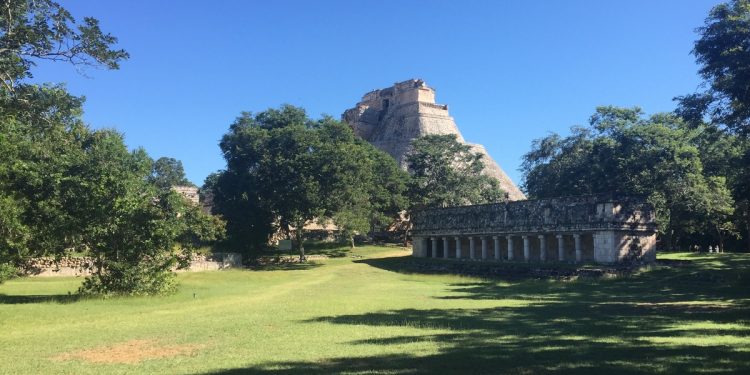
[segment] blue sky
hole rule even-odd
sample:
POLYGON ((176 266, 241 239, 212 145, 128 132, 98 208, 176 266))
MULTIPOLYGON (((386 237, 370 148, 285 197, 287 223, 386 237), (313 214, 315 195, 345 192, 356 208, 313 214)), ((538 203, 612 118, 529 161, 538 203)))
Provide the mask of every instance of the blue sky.
POLYGON ((522 180, 518 167, 532 140, 554 132, 567 134, 570 126, 585 124, 597 105, 640 106, 648 113, 673 110, 673 97, 697 90, 700 81, 691 51, 699 27, 716 1, 699 0, 557 1, 199 1, 61 1, 76 17, 91 16, 100 19, 102 28, 119 38, 119 45, 132 55, 118 71, 87 69, 84 75, 65 64, 40 64, 34 72, 36 82, 66 82, 71 93, 86 96, 85 119, 93 128, 113 127, 124 133, 129 147, 144 147, 152 157, 170 156, 182 160, 189 179, 200 185, 206 175, 225 166, 217 143, 240 111, 257 112, 286 103, 304 107, 313 118, 325 113, 336 117, 356 103, 365 92, 411 78, 421 78, 437 90, 437 103, 447 104, 466 140, 483 144, 517 184, 522 180))

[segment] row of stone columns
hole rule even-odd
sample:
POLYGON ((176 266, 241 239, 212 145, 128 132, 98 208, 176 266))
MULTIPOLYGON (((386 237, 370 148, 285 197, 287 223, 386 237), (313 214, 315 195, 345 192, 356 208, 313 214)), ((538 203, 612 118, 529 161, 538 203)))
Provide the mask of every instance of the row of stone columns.
MULTIPOLYGON (((469 259, 480 259, 484 260, 488 259, 489 248, 488 241, 488 236, 472 236, 468 236, 469 240, 469 259), (481 258, 477 257, 476 240, 477 237, 481 239, 481 258)), ((502 260, 500 237, 505 237, 507 242, 507 257, 509 261, 514 260, 514 255, 515 251, 514 246, 513 236, 507 235, 503 236, 491 236, 494 244, 494 260, 502 260)), ((575 262, 581 262, 583 253, 582 248, 581 234, 572 234, 575 246, 575 262)), ((525 261, 530 261, 531 257, 530 235, 521 235, 523 242, 523 255, 525 261)), ((557 234, 556 236, 558 247, 558 261, 565 261, 564 234, 557 234)), ((546 262, 546 235, 537 235, 540 242, 540 261, 546 262)), ((456 252, 456 259, 462 259, 462 242, 460 236, 454 236, 456 252)), ((442 237, 443 257, 449 259, 449 248, 451 237, 442 237)), ((441 237, 431 237, 432 249, 432 257, 437 258, 437 250, 439 241, 441 237)))

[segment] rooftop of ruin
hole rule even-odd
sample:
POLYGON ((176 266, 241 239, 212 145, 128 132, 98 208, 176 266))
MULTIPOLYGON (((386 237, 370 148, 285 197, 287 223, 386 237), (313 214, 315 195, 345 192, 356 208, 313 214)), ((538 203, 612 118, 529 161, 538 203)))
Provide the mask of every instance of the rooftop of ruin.
POLYGON ((568 231, 575 232, 597 230, 613 230, 652 231, 656 229, 654 208, 643 197, 621 196, 609 194, 594 195, 517 201, 490 204, 417 210, 412 216, 414 226, 413 235, 427 235, 451 233, 462 234, 507 233, 523 233, 553 231, 562 232, 568 231))

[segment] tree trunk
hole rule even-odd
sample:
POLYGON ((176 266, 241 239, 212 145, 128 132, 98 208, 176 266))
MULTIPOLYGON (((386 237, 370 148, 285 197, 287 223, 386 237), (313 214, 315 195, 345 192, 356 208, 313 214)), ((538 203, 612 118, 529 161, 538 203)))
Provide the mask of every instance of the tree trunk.
POLYGON ((303 230, 302 225, 298 225, 295 232, 296 232, 296 239, 298 244, 299 250, 300 262, 305 262, 306 260, 305 252, 303 242, 302 236, 302 232, 303 230))
POLYGON ((352 235, 349 236, 350 240, 350 244, 352 250, 353 249, 355 248, 354 236, 352 235))
POLYGON ((721 233, 721 229, 720 229, 718 224, 717 223, 716 228, 718 236, 719 244, 719 252, 722 253, 724 252, 724 247, 723 238, 721 233))
POLYGON ((664 249, 668 251, 672 251, 673 249, 673 229, 672 231, 671 228, 666 231, 665 231, 664 235, 666 244, 664 244, 664 249))

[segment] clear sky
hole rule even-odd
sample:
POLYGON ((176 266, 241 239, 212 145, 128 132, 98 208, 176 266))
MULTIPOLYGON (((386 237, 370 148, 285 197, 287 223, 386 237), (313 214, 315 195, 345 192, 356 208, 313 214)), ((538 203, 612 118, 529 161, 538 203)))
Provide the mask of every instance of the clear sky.
POLYGON ((437 103, 446 104, 468 142, 482 143, 517 184, 522 179, 518 169, 523 154, 529 150, 532 140, 554 132, 567 134, 570 126, 585 124, 597 105, 640 106, 648 113, 673 110, 673 97, 697 90, 700 81, 691 51, 696 31, 718 0, 538 1, 270 1, 143 1, 57 0, 77 17, 92 16, 99 19, 103 30, 119 37, 119 46, 132 54, 119 71, 87 70, 84 75, 65 64, 41 64, 35 71, 35 82, 66 82, 71 93, 86 96, 85 119, 93 128, 113 127, 124 133, 129 147, 144 147, 153 158, 168 156, 182 160, 189 179, 201 186, 206 175, 225 166, 217 143, 240 111, 257 112, 286 103, 304 107, 313 118, 326 113, 337 117, 369 91, 411 78, 421 78, 437 91, 437 103))

